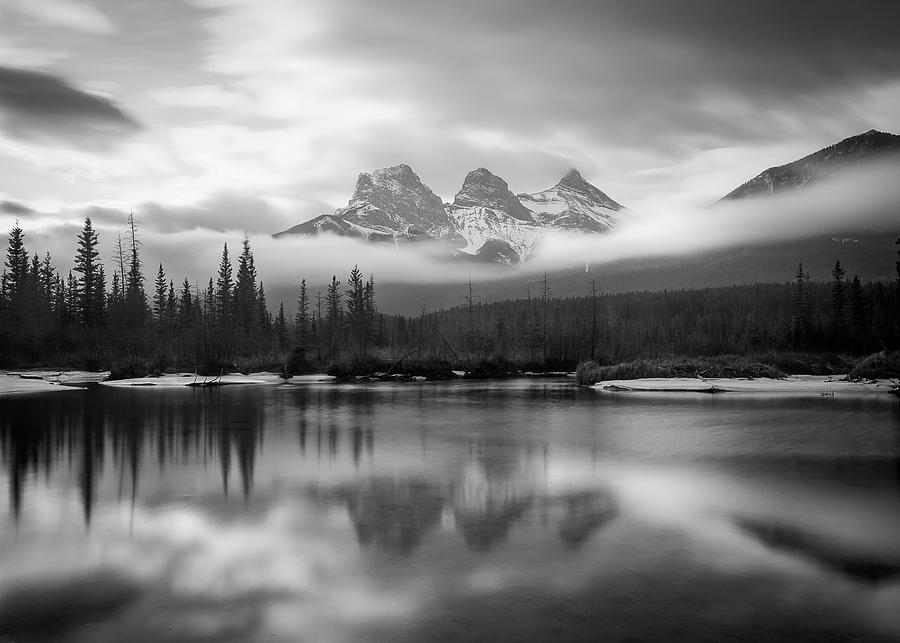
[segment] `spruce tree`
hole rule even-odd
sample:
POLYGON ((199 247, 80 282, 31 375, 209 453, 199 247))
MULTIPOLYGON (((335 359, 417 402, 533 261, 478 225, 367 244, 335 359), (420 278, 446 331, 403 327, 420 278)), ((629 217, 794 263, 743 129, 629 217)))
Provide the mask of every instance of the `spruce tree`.
POLYGON ((297 305, 297 310, 295 316, 296 344, 302 348, 306 348, 310 338, 310 303, 307 288, 307 284, 305 279, 301 279, 298 296, 297 305))
POLYGON ((333 275, 331 283, 328 286, 326 297, 326 305, 328 324, 327 334, 329 352, 333 354, 337 349, 340 325, 343 314, 341 302, 342 295, 340 289, 341 282, 333 275))
POLYGON ((155 286, 153 300, 153 313, 158 325, 162 327, 164 324, 167 300, 167 282, 166 277, 162 263, 160 262, 155 282, 155 286))
POLYGON ((853 334, 853 344, 856 351, 863 351, 866 349, 869 323, 869 307, 870 307, 858 276, 854 276, 850 284, 849 293, 850 327, 853 334))
POLYGON ((178 305, 178 325, 180 329, 187 329, 193 327, 194 309, 194 304, 189 282, 186 277, 183 282, 179 296, 178 305))
POLYGON ((287 321, 285 315, 283 301, 280 301, 279 310, 274 322, 277 346, 279 351, 286 351, 288 344, 288 332, 287 321))
POLYGON ((794 276, 791 306, 790 335, 791 344, 795 348, 806 348, 809 342, 810 328, 810 311, 809 296, 807 286, 808 274, 804 272, 802 261, 798 266, 794 276))
POLYGON ((103 311, 102 307, 104 286, 103 281, 102 266, 99 259, 98 236, 88 215, 85 219, 82 230, 78 237, 78 243, 73 270, 81 275, 76 282, 76 313, 82 325, 86 327, 92 327, 100 323, 103 311))
POLYGON ((234 314, 238 328, 245 333, 251 333, 261 322, 259 294, 257 283, 257 274, 254 263, 253 255, 250 249, 249 238, 245 235, 242 242, 242 251, 238 261, 238 265, 234 287, 234 314))
POLYGON ((831 313, 829 333, 832 346, 837 349, 841 348, 846 338, 847 301, 845 289, 844 280, 846 273, 842 267, 840 261, 837 261, 832 271, 832 284, 831 313))
POLYGON ((6 259, 5 264, 4 296, 9 303, 15 302, 24 286, 28 270, 28 255, 24 243, 25 234, 17 221, 9 233, 6 259))
MULTIPOLYGON (((126 322, 131 330, 138 330, 146 322, 148 310, 146 295, 144 287, 144 277, 142 271, 142 263, 139 252, 140 241, 138 237, 136 223, 132 212, 128 217, 130 247, 127 277, 124 284, 124 305, 126 322)), ((120 270, 123 263, 120 262, 120 270)))
POLYGON ((350 337, 359 356, 364 356, 365 350, 365 341, 367 320, 365 294, 365 288, 362 274, 358 266, 354 266, 348 277, 347 288, 345 292, 347 304, 347 325, 350 337))
POLYGON ((222 257, 220 261, 215 293, 215 308, 217 317, 220 323, 230 324, 232 314, 234 289, 232 264, 228 253, 227 242, 223 248, 222 257))

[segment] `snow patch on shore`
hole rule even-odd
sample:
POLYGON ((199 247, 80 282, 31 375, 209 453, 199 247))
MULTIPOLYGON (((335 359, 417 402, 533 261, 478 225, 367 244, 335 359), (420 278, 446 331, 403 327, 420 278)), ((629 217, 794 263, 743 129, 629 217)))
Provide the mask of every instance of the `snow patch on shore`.
POLYGON ((880 395, 890 392, 894 385, 889 381, 852 382, 844 380, 839 376, 796 375, 781 379, 761 378, 648 378, 628 380, 613 380, 596 383, 592 388, 607 393, 698 393, 740 395, 758 395, 843 396, 847 395, 860 396, 880 395))
POLYGON ((32 393, 81 390, 81 387, 75 386, 71 383, 58 380, 46 379, 37 374, 26 372, 2 372, 0 376, 0 395, 9 394, 32 393))
POLYGON ((172 388, 196 386, 227 385, 251 385, 280 384, 285 381, 275 373, 255 373, 247 375, 237 374, 230 374, 219 376, 207 377, 189 373, 163 375, 156 377, 142 377, 100 382, 102 385, 119 388, 135 387, 162 388, 172 388))

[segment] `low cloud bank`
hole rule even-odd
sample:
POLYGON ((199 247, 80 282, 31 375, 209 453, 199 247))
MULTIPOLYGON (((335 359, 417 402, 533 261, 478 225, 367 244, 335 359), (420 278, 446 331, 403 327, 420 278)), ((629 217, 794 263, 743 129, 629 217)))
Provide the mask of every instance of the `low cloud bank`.
MULTIPOLYGON (((202 287, 216 272, 226 242, 235 262, 245 229, 248 233, 260 276, 268 286, 285 287, 305 278, 311 283, 324 283, 336 274, 340 280, 355 264, 382 283, 457 283, 469 276, 477 280, 500 279, 633 258, 690 254, 736 246, 795 240, 826 234, 842 235, 876 230, 900 235, 900 164, 882 164, 843 174, 839 178, 775 196, 719 203, 705 208, 660 208, 639 213, 628 213, 615 231, 601 235, 552 234, 545 238, 527 263, 513 267, 479 263, 453 256, 451 248, 439 243, 404 244, 372 243, 333 236, 271 238, 264 226, 275 221, 269 209, 254 215, 256 202, 248 198, 240 209, 215 217, 200 209, 180 223, 178 218, 145 216, 149 211, 137 211, 145 270, 149 284, 160 261, 176 284, 186 278, 202 287)), ((111 275, 117 232, 126 233, 126 214, 113 209, 47 214, 21 207, 0 209, 0 224, 7 231, 17 218, 25 231, 28 250, 42 254, 49 249, 59 270, 64 275, 71 267, 82 216, 89 213, 100 233, 101 253, 111 275)))

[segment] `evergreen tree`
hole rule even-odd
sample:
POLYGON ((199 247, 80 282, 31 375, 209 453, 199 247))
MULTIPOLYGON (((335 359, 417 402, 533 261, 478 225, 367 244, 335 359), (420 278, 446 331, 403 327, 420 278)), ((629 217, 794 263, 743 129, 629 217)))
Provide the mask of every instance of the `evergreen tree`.
POLYGON ((864 292, 858 276, 854 276, 849 289, 850 327, 853 334, 853 344, 856 351, 865 350, 867 345, 869 320, 870 314, 870 305, 864 292))
POLYGON ((179 297, 178 306, 178 326, 182 329, 187 329, 193 327, 194 315, 194 304, 189 282, 187 278, 185 278, 182 285, 179 297))
POLYGON ((347 284, 348 288, 345 290, 347 305, 347 329, 358 356, 364 356, 365 352, 367 335, 367 312, 365 290, 362 273, 356 265, 349 275, 347 284))
POLYGON ((810 304, 807 286, 809 275, 805 273, 801 262, 794 276, 791 306, 790 335, 791 345, 795 348, 806 348, 810 339, 810 304))
POLYGON ((262 326, 264 330, 269 331, 272 323, 272 318, 270 313, 268 310, 264 286, 262 282, 259 283, 258 293, 256 305, 258 324, 262 326))
MULTIPOLYGON (((125 320, 131 331, 139 331, 146 321, 148 313, 147 299, 144 287, 144 277, 142 271, 142 263, 139 252, 140 241, 138 237, 136 223, 132 212, 128 217, 130 246, 129 251, 128 273, 124 285, 124 296, 125 320)), ((123 265, 120 260, 120 271, 123 265)))
POLYGON ((832 347, 840 350, 846 338, 847 314, 847 300, 845 290, 844 280, 846 273, 842 267, 840 261, 837 261, 832 271, 832 283, 831 314, 829 332, 832 347))
POLYGON ((167 327, 173 327, 177 319, 177 311, 178 309, 174 283, 170 278, 168 288, 165 320, 167 327))
POLYGON ((287 350, 288 342, 288 330, 287 321, 285 315, 283 301, 280 301, 279 310, 275 320, 275 333, 278 350, 283 351, 287 350))
POLYGON ((214 284, 212 278, 210 278, 204 296, 204 315, 207 326, 211 326, 216 319, 216 297, 214 284))
POLYGON ((88 215, 85 219, 82 230, 78 237, 78 244, 74 264, 74 271, 81 275, 76 282, 76 313, 82 325, 90 328, 102 322, 105 284, 104 283, 103 269, 99 259, 98 236, 88 215))
POLYGON ((165 272, 162 264, 160 262, 155 282, 155 286, 153 300, 153 313, 159 327, 164 326, 167 302, 167 282, 165 272))
POLYGON ((295 320, 296 342, 299 347, 306 348, 310 340, 310 303, 307 288, 306 280, 302 279, 300 283, 297 304, 297 310, 295 316, 295 320))
POLYGON ((25 234, 17 221, 8 236, 8 244, 5 265, 5 274, 3 294, 9 305, 14 305, 24 287, 28 269, 28 255, 24 243, 25 234))
POLYGON ((251 333, 260 324, 260 305, 258 289, 256 282, 257 274, 254 263, 253 255, 250 249, 249 238, 245 235, 242 242, 242 251, 238 261, 238 265, 234 290, 234 313, 238 329, 246 334, 251 333))
POLYGON ((234 287, 232 266, 226 242, 224 246, 221 260, 219 265, 218 276, 216 283, 215 298, 216 305, 215 310, 218 320, 226 325, 230 325, 233 307, 233 291, 234 287))
POLYGON ((326 297, 327 323, 327 330, 328 348, 330 353, 334 353, 337 349, 339 328, 343 314, 342 307, 342 294, 340 290, 341 282, 333 275, 332 280, 328 287, 326 297))

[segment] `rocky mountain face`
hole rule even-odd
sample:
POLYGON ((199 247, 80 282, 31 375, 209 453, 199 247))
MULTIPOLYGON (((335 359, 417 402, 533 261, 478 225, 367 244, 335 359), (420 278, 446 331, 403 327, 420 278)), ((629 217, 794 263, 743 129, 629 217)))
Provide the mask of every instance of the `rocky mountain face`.
POLYGON ((531 194, 519 194, 518 196, 523 205, 531 211, 536 221, 545 226, 566 229, 602 232, 615 226, 623 207, 600 190, 586 181, 576 169, 571 169, 556 185, 549 189, 531 194))
POLYGON ((463 240, 455 236, 452 224, 439 197, 423 183, 408 165, 402 164, 359 175, 353 194, 347 206, 337 210, 331 215, 322 215, 275 235, 277 237, 289 234, 313 235, 328 232, 344 236, 353 236, 372 241, 401 239, 408 240, 445 239, 458 245, 465 244, 463 240))
POLYGON ((802 186, 834 175, 845 169, 876 160, 900 160, 900 136, 872 129, 867 132, 843 140, 791 163, 770 168, 740 186, 724 197, 723 200, 738 199, 767 195, 802 186))
POLYGON ((353 194, 347 206, 297 225, 273 236, 334 234, 361 238, 370 241, 443 241, 467 256, 483 261, 515 263, 525 260, 543 236, 553 230, 590 233, 604 232, 615 226, 618 215, 626 209, 584 179, 577 170, 570 170, 555 187, 532 194, 514 194, 503 179, 483 168, 469 172, 452 203, 445 203, 426 186, 407 164, 360 174, 353 194))

